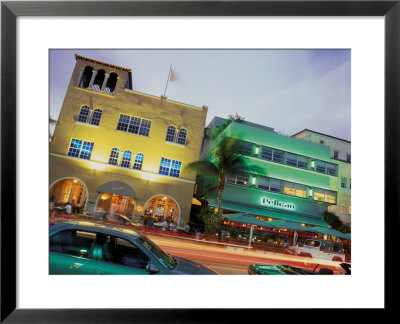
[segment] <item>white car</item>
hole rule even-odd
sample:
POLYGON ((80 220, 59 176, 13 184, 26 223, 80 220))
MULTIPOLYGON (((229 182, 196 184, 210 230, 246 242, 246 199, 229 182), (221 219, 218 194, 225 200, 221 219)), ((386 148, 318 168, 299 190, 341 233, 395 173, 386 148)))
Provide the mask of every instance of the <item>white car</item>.
POLYGON ((345 254, 342 247, 341 243, 324 240, 318 239, 307 239, 302 247, 289 247, 286 249, 287 253, 292 254, 304 256, 313 258, 326 259, 333 261, 345 262, 345 254))

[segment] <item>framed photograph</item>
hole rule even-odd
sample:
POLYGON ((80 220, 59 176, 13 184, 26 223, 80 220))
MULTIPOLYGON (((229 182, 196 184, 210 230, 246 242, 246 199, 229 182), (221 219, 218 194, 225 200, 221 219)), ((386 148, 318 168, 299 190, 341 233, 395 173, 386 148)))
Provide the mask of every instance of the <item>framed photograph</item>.
MULTIPOLYGON (((400 9, 399 1, 214 1, 36 2, 3 1, 1 8, 2 40, 1 153, 1 322, 26 322, 83 323, 91 321, 116 322, 219 322, 234 321, 239 312, 262 314, 268 309, 331 308, 361 308, 392 309, 393 303, 389 296, 394 275, 390 268, 398 227, 398 200, 400 9), (89 246, 85 253, 100 253, 94 260, 108 262, 103 274, 118 274, 127 266, 141 268, 134 273, 175 273, 172 266, 163 268, 163 254, 141 266, 124 264, 129 243, 138 246, 144 256, 155 255, 142 249, 155 249, 150 243, 108 233, 116 221, 127 227, 141 226, 151 238, 153 231, 168 231, 184 238, 190 230, 189 212, 193 204, 206 204, 212 214, 224 210, 225 231, 204 230, 219 243, 233 239, 249 248, 262 240, 302 257, 314 257, 305 254, 308 237, 325 249, 336 249, 332 260, 348 253, 339 249, 350 236, 326 226, 312 215, 335 211, 351 228, 351 276, 247 276, 265 270, 261 267, 235 266, 234 271, 213 259, 200 272, 216 271, 227 276, 73 276, 91 265, 77 262, 60 272, 54 268, 49 250, 49 198, 50 217, 91 217, 107 223, 100 234, 92 232, 86 223, 69 220, 75 239, 89 246), (211 188, 192 200, 197 176, 183 167, 194 162, 181 151, 197 153, 226 131, 249 144, 239 150, 253 162, 251 172, 241 170, 224 177, 225 195, 211 188), (119 253, 118 263, 106 260, 107 248, 99 243, 102 238, 119 253), (168 61, 163 78, 149 74, 161 59, 168 61), (320 121, 320 129, 295 128, 303 116, 308 123, 320 121), (100 125, 104 128, 95 141, 85 140, 87 130, 97 132, 100 125), (172 153, 162 156, 147 149, 167 146, 172 153), (278 86, 287 74, 294 83, 283 91, 278 86), (329 149, 325 139, 340 141, 341 150, 329 149), (181 97, 175 92, 177 83, 193 97, 181 97), (272 163, 268 173, 256 170, 266 160, 272 163), (302 172, 308 172, 315 185, 300 181, 302 172), (116 146, 104 133, 121 134, 116 146), (279 168, 273 165, 284 164, 288 173, 279 178, 279 168), (247 231, 237 233, 230 226, 245 226, 247 231), (175 189, 164 189, 177 179, 181 182, 175 189), (308 76, 308 84, 295 81, 303 74, 308 76), (238 111, 225 126, 223 118, 238 111), (106 108, 118 106, 118 113, 113 115, 106 108), (346 120, 343 129, 337 130, 339 120, 346 120), (79 102, 79 110, 65 109, 79 102), (296 246, 296 241, 302 241, 303 253, 296 246), (133 101, 140 114, 129 107, 133 101), (271 243, 262 235, 271 233, 271 243), (309 234, 297 235, 304 227, 309 234), (312 96, 318 91, 327 97, 312 96), (319 104, 326 110, 312 109, 319 104), (238 103, 249 108, 236 109, 238 103), (124 98, 115 96, 119 90, 124 98), (307 71, 308 64, 316 69, 307 71), (310 298, 322 294, 325 298, 310 298), (191 73, 191 81, 184 76, 191 73), (319 73, 325 78, 313 77, 319 73)), ((302 274, 317 271, 312 262, 305 261, 302 274)), ((189 262, 183 273, 194 274, 189 262)), ((58 233, 50 225, 50 236, 58 233)), ((168 244, 156 237, 156 244, 168 244)), ((193 239, 200 240, 200 230, 193 239)))

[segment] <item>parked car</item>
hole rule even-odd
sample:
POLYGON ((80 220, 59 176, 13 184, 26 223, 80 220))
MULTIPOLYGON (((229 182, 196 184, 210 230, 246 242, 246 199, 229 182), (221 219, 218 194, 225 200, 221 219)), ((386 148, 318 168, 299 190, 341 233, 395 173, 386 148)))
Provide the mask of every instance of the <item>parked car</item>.
MULTIPOLYGON (((314 275, 319 275, 334 274, 333 270, 326 268, 320 267, 319 263, 313 270, 302 269, 288 265, 279 265, 257 264, 251 264, 248 269, 248 273, 251 275, 309 275, 307 274, 314 275)), ((351 265, 347 263, 342 263, 339 265, 343 268, 345 275, 351 275, 351 265)))
POLYGON ((287 253, 292 254, 304 256, 314 258, 327 259, 333 261, 345 262, 345 254, 343 250, 343 247, 341 243, 324 240, 318 239, 307 239, 302 247, 288 247, 286 250, 287 253))
POLYGON ((216 272, 190 260, 170 255, 166 253, 150 240, 139 232, 133 229, 89 221, 71 220, 50 225, 50 236, 49 243, 50 247, 49 266, 49 274, 167 274, 217 274, 216 272))

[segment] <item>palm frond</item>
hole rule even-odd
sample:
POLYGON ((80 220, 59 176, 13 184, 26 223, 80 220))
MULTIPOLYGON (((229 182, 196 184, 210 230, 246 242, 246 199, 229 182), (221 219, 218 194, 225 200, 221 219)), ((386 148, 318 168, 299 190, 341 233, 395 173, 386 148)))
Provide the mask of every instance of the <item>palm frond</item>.
POLYGON ((200 174, 204 176, 217 177, 218 175, 218 168, 212 163, 208 161, 195 161, 197 162, 192 162, 187 165, 186 164, 186 169, 197 171, 200 174))
POLYGON ((233 138, 226 137, 214 147, 211 153, 216 162, 217 167, 221 170, 223 174, 229 173, 232 166, 241 162, 241 156, 240 152, 242 143, 238 140, 233 138))
POLYGON ((231 171, 234 172, 248 172, 261 175, 265 175, 266 174, 265 169, 255 165, 244 165, 240 163, 232 165, 231 171))
POLYGON ((256 165, 250 165, 246 167, 249 168, 247 169, 253 173, 261 175, 267 175, 266 169, 256 165))

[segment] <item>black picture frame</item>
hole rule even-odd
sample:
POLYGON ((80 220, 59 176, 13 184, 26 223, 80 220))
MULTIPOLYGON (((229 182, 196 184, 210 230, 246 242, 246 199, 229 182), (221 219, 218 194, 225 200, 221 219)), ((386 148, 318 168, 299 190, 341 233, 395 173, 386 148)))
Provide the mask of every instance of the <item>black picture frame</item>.
MULTIPOLYGON (((116 1, 95 2, 85 1, 5 1, 1 3, 1 199, 1 322, 10 323, 80 323, 99 322, 104 323, 115 322, 122 323, 133 322, 137 323, 158 322, 172 323, 229 322, 237 322, 245 310, 235 309, 200 310, 190 309, 156 309, 135 309, 16 309, 16 206, 16 81, 16 39, 17 35, 16 20, 18 16, 383 16, 385 20, 385 189, 385 310, 392 310, 396 301, 390 297, 398 281, 396 274, 389 266, 391 257, 396 256, 395 244, 390 244, 399 234, 399 165, 400 145, 399 141, 400 73, 400 0, 388 1, 267 1, 116 1)), ((253 310, 251 316, 265 315, 265 310, 253 310)), ((381 264, 370 267, 383 267, 381 264)))

